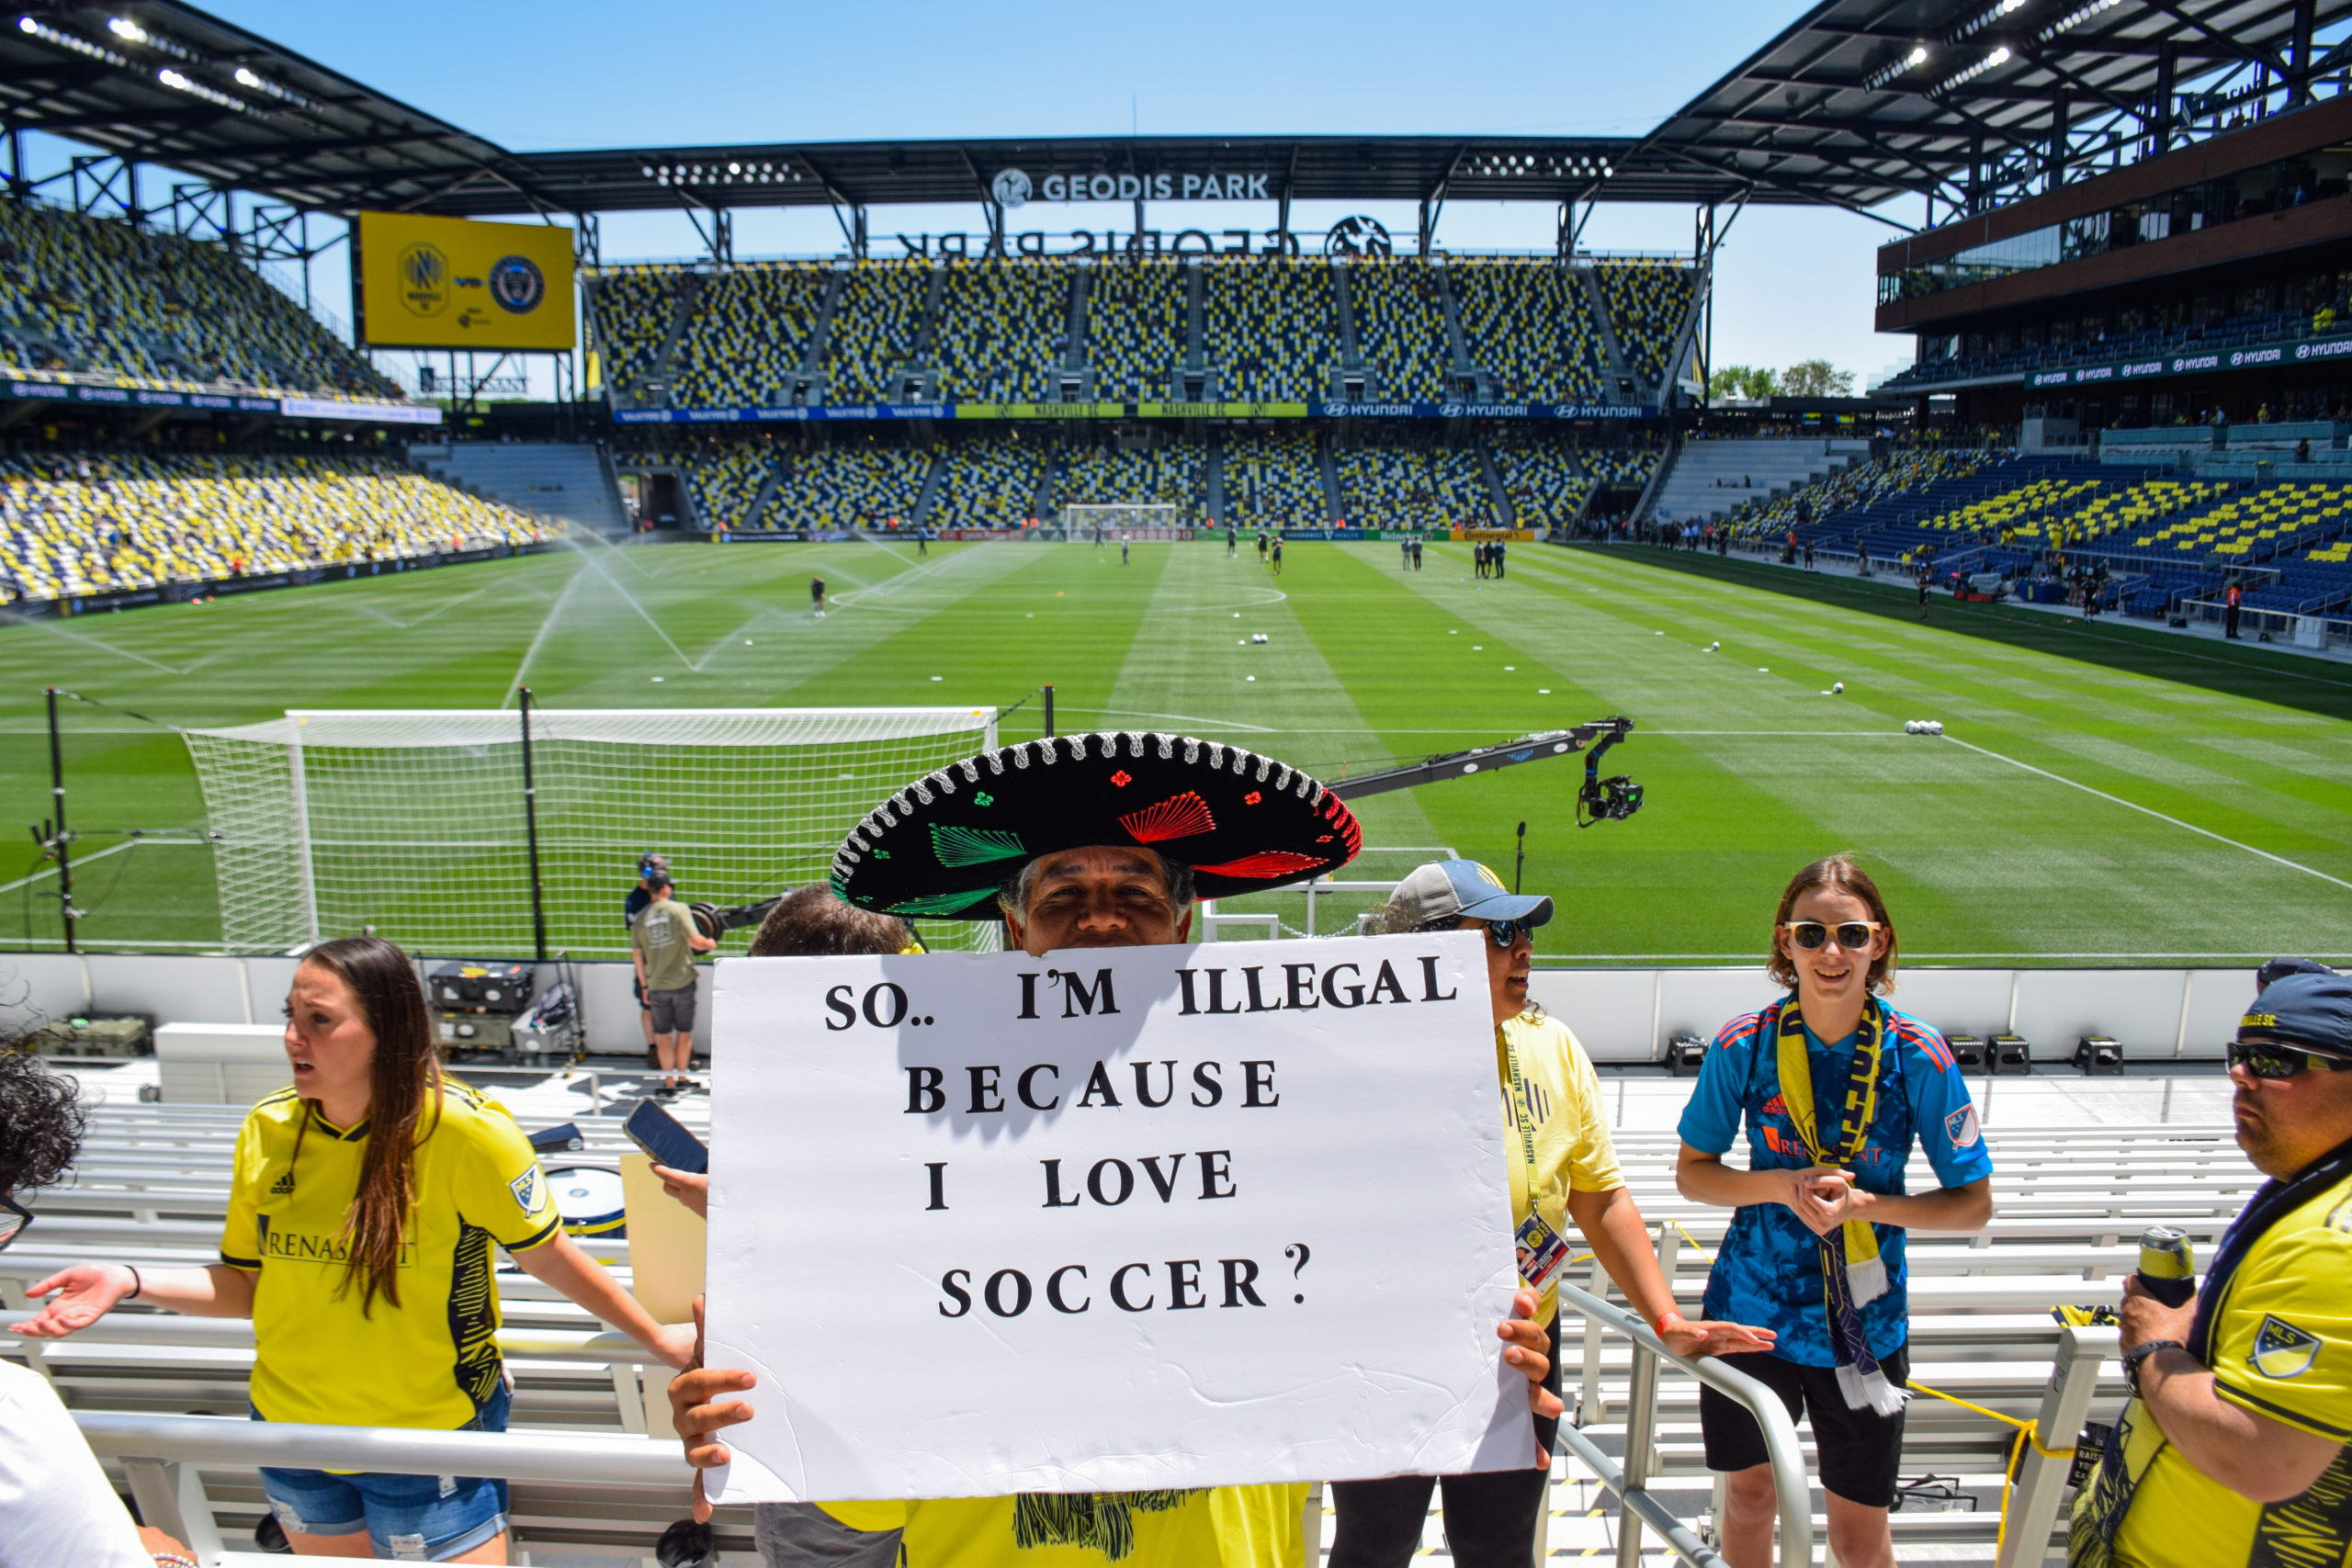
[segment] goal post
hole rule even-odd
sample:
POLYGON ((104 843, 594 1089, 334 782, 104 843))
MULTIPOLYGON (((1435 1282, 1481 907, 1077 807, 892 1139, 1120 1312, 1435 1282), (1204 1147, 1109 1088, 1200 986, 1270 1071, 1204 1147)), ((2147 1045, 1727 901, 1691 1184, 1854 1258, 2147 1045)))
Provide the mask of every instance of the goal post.
MULTIPOLYGON (((254 725, 186 732, 214 834, 223 945, 235 952, 275 952, 368 928, 424 956, 529 956, 534 945, 530 848, 526 830, 522 716, 517 710, 300 710, 254 725)), ((995 708, 532 710, 528 723, 540 876, 548 949, 583 958, 626 956, 629 944, 620 911, 643 852, 666 855, 681 898, 734 907, 824 879, 840 840, 875 804, 912 780, 996 743, 995 708)), ((924 932, 933 946, 993 946, 993 928, 944 921, 924 932)))
POLYGON ((1175 503, 1081 502, 1063 505, 1059 516, 1068 543, 1118 542, 1123 535, 1136 540, 1169 540, 1182 537, 1185 525, 1182 507, 1175 503))

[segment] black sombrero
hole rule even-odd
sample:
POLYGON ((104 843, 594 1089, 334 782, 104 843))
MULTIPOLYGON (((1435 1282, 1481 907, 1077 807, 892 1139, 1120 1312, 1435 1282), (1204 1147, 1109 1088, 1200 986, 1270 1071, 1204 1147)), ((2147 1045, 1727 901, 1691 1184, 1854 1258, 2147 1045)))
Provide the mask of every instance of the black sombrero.
POLYGON ((1194 869, 1198 897, 1218 897, 1264 890, 1335 870, 1361 850, 1362 829, 1350 808, 1318 782, 1288 765, 1237 747, 1159 733, 1113 733, 1049 738, 984 752, 935 772, 897 792, 851 831, 833 859, 830 883, 837 897, 857 907, 898 915, 1001 919, 996 892, 1028 860, 1091 845, 1142 845, 1194 869))

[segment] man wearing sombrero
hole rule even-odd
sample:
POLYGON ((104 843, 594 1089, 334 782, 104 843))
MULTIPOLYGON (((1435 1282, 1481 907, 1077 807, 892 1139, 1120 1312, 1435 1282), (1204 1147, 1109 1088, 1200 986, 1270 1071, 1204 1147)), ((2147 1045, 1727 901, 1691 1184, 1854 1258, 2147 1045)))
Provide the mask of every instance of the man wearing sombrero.
MULTIPOLYGON (((1361 850, 1362 828, 1347 806, 1305 773, 1244 749, 1171 735, 1125 732, 1049 738, 990 750, 941 769, 893 794, 851 831, 834 858, 830 886, 854 907, 910 919, 1001 919, 1009 945, 1038 956, 1065 948, 1179 944, 1190 939, 1193 899, 1262 892, 1339 869, 1361 850)), ((1088 1547, 1126 1568, 1289 1568, 1318 1546, 1300 1540, 1301 1487, 1250 1486, 1175 1491, 958 1500, 940 1512, 1008 1511, 1005 1548, 985 1559, 1018 1568, 1031 1549, 1088 1547)), ((751 1372, 693 1369, 670 1384, 674 1424, 696 1469, 730 1461, 718 1431, 752 1418, 752 1410, 728 1396, 753 1386, 751 1372)), ((1522 1290, 1500 1332, 1505 1360, 1529 1378, 1531 1410, 1555 1419, 1564 1406, 1547 1389, 1549 1336, 1532 1322, 1537 1297, 1522 1290)), ((968 1521, 959 1563, 975 1562, 968 1521)), ((933 1504, 910 1514, 910 1532, 933 1504)))

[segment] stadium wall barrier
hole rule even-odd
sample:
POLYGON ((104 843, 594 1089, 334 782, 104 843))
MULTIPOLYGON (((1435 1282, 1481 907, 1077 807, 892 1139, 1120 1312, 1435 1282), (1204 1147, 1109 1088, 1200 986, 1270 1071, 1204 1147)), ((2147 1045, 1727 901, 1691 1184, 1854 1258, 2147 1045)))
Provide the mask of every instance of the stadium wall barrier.
POLYGON ((357 423, 441 425, 445 415, 438 406, 335 399, 173 390, 154 388, 18 378, 0 381, 0 394, 11 400, 266 413, 282 416, 357 423))
MULTIPOLYGON (((2218 1061, 2255 989, 2246 968, 1945 968, 1905 966, 1891 1001, 1948 1033, 2021 1035, 2043 1066, 2064 1066, 2081 1038, 2096 1034, 2119 1041, 2127 1062, 2218 1061)), ((163 1024, 255 1024, 274 1021, 299 960, 292 957, 85 953, 0 952, 0 1021, 135 1014, 163 1024)), ((1636 1064, 1662 1062, 1676 1037, 1710 1040, 1724 1022, 1770 999, 1777 992, 1759 966, 1594 968, 1538 967, 1532 989, 1547 1010, 1568 1023, 1597 1063, 1636 1064)), ((600 961, 540 964, 537 988, 564 977, 576 985, 590 1053, 635 1055, 644 1048, 628 963, 600 961)), ((695 1036, 697 1049, 709 1050, 712 969, 703 965, 695 1036)), ((423 970, 480 953, 420 956, 423 970)), ((1263 934, 1241 923, 1239 938, 1263 934)))

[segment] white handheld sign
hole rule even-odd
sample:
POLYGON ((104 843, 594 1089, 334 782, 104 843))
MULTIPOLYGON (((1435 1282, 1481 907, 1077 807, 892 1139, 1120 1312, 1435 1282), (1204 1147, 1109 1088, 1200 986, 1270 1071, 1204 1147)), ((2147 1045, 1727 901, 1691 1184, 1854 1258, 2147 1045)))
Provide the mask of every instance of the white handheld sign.
POLYGON ((1501 1363, 1498 1332, 1517 1287, 1496 1046, 1478 934, 1001 953, 727 960, 718 967, 707 1364, 754 1371, 753 1420, 726 1434, 740 1461, 722 1483, 727 1500, 889 1499, 1151 1489, 1517 1468, 1536 1462, 1524 1376, 1501 1363))

